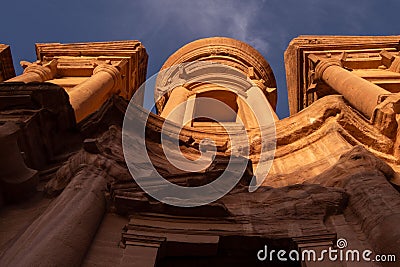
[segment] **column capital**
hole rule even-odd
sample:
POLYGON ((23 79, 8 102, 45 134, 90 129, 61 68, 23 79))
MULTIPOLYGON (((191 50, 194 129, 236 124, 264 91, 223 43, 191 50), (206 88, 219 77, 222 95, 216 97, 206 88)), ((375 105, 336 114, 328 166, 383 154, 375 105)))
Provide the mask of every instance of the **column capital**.
MULTIPOLYGON (((45 64, 41 65, 42 64, 35 63, 27 64, 29 65, 25 68, 23 73, 34 73, 38 75, 43 82, 49 80, 53 79, 57 72, 57 65, 58 63, 56 59, 54 59, 49 62, 45 64)), ((21 61, 21 65, 23 64, 21 61)))
POLYGON ((343 67, 343 66, 340 60, 335 58, 321 59, 320 58, 314 63, 316 63, 315 70, 315 78, 318 80, 322 80, 322 76, 326 69, 332 66, 334 66, 343 67))
POLYGON ((106 72, 112 76, 114 84, 113 85, 112 90, 114 90, 121 86, 122 84, 122 76, 118 68, 112 65, 106 64, 103 64, 96 66, 93 72, 93 75, 95 75, 100 72, 106 72))

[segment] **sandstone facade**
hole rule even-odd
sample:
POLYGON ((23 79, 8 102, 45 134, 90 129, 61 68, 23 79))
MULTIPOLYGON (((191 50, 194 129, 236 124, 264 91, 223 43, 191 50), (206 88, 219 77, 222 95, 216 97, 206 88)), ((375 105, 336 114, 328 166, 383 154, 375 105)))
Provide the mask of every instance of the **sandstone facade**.
MULTIPOLYGON (((280 121, 275 114, 277 95, 274 75, 267 61, 251 46, 236 40, 219 37, 197 40, 179 49, 163 65, 164 74, 158 77, 155 98, 158 114, 148 114, 141 105, 143 95, 136 96, 133 105, 128 106, 128 102, 146 78, 147 54, 139 41, 67 44, 37 44, 38 61, 33 63, 22 62, 24 74, 13 78, 13 69, 0 73, 6 82, 0 84, 0 131, 1 157, 0 265, 5 266, 93 266, 97 265, 162 266, 254 266, 266 266, 257 259, 257 252, 266 245, 271 249, 298 250, 313 249, 319 251, 335 245, 338 238, 345 238, 352 249, 370 250, 375 254, 400 255, 400 200, 399 117, 400 111, 399 36, 377 37, 301 36, 291 42, 285 54, 285 60, 291 116, 280 121), (158 173, 174 184, 189 187, 201 186, 214 181, 227 167, 233 156, 247 166, 239 182, 227 195, 207 205, 185 208, 166 204, 145 193, 131 176, 123 152, 123 120, 127 109, 131 110, 130 116, 146 125, 147 152, 158 173), (169 133, 179 133, 179 152, 189 159, 199 158, 202 139, 213 139, 217 151, 213 162, 206 170, 187 172, 173 166, 166 156, 161 143, 162 129, 169 133), (212 120, 193 120, 196 111, 206 118, 195 102, 203 95, 224 103, 236 112, 234 117, 220 116, 232 126, 228 131, 212 120), (267 161, 271 161, 271 169, 256 192, 248 192, 259 169, 267 161), (255 119, 254 113, 269 113, 275 125, 273 136, 262 130, 270 124, 255 119), (228 132, 237 131, 239 117, 247 136, 239 138, 234 148, 229 141, 228 132), (271 141, 275 141, 273 158, 260 156, 271 141), (194 61, 210 64, 177 68, 173 66, 194 61), (187 105, 170 116, 175 108, 190 99, 194 100, 195 106, 187 105), (203 78, 220 82, 221 87, 199 82, 203 78), (219 64, 231 67, 229 75, 218 70, 219 64)), ((351 266, 347 262, 280 261, 274 260, 267 266, 351 266)), ((356 266, 396 266, 395 262, 358 262, 356 266)), ((151 184, 153 175, 143 170, 143 177, 151 184)), ((130 131, 131 138, 140 138, 140 132, 130 131)), ((11 60, 0 51, 0 60, 11 60)), ((130 149, 138 150, 134 141, 130 149)))

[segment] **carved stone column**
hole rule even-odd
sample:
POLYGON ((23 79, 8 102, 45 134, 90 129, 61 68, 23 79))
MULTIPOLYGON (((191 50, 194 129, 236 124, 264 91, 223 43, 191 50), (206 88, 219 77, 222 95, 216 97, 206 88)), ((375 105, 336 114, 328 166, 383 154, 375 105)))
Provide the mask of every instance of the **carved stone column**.
POLYGON ((110 95, 117 92, 121 84, 121 75, 118 69, 111 65, 100 65, 95 68, 92 76, 82 83, 76 86, 69 92, 70 102, 74 109, 77 122, 80 121, 100 108, 100 107, 110 95))
POLYGON ((321 59, 314 55, 310 55, 309 57, 316 65, 315 71, 316 73, 316 78, 323 81, 339 93, 345 97, 345 98, 350 104, 369 118, 371 118, 375 108, 380 101, 381 96, 390 94, 390 92, 358 76, 343 68, 342 67, 340 61, 333 59, 321 59))
POLYGON ((53 59, 53 60, 43 65, 41 65, 37 63, 31 63, 22 61, 21 64, 23 67, 26 66, 24 70, 23 74, 8 80, 5 82, 26 82, 24 83, 33 82, 42 82, 53 79, 57 71, 57 60, 53 59))
MULTIPOLYGON (((187 101, 186 106, 185 112, 183 120, 183 124, 185 125, 191 122, 192 122, 193 118, 194 110, 195 108, 196 94, 190 94, 187 101)), ((192 125, 191 123, 190 125, 192 125)))
POLYGON ((64 190, 40 216, 32 222, 30 222, 28 227, 9 245, 0 258, 0 266, 80 266, 91 243, 106 210, 106 200, 104 196, 104 192, 106 188, 106 178, 107 174, 98 168, 92 166, 78 171, 72 180, 64 190))
MULTIPOLYGON (((269 101, 264 97, 262 89, 258 86, 253 86, 247 90, 247 102, 251 107, 252 111, 253 109, 254 114, 264 114, 266 115, 259 118, 262 121, 258 121, 255 126, 256 127, 267 125, 269 125, 274 121, 278 121, 279 119, 274 109, 269 101), (265 111, 266 107, 267 108, 269 109, 272 116, 270 117, 265 111)), ((267 88, 263 90, 267 90, 270 88, 267 88)), ((273 90, 273 88, 270 89, 273 90)))
POLYGON ((188 100, 189 97, 191 93, 189 90, 182 86, 176 87, 178 88, 173 89, 165 106, 160 116, 164 118, 167 118, 172 121, 179 124, 182 124, 185 115, 186 105, 181 103, 183 103, 188 100), (178 106, 180 106, 176 109, 174 109, 178 106))

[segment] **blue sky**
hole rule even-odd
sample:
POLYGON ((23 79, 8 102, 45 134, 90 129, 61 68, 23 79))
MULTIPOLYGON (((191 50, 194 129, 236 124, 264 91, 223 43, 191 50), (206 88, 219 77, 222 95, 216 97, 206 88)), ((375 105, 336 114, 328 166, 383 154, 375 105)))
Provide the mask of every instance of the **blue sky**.
MULTIPOLYGON (((144 45, 149 55, 148 76, 156 73, 168 57, 181 46, 196 39, 213 36, 226 36, 245 41, 260 51, 271 65, 276 77, 278 86, 278 105, 277 112, 280 118, 289 116, 283 54, 290 40, 299 35, 315 34, 320 35, 400 35, 399 17, 400 1, 396 0, 379 1, 341 0, 332 1, 312 0, 303 1, 285 0, 258 0, 238 1, 216 0, 212 1, 168 0, 126 1, 118 0, 76 1, 65 1, 8 1, 2 3, 0 19, 0 42, 11 45, 15 65, 17 73, 21 72, 18 62, 22 60, 35 61, 34 42, 76 42, 139 39, 144 45)), ((150 91, 146 96, 145 104, 149 106, 153 97, 150 91)))

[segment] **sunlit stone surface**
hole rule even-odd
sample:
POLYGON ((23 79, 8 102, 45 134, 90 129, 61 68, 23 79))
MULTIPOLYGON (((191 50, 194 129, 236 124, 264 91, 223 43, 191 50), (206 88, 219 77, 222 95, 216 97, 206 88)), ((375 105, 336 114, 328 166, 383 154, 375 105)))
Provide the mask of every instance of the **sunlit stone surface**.
MULTIPOLYGON (((128 102, 146 79, 147 55, 144 46, 138 41, 62 44, 36 44, 37 62, 21 62, 25 73, 15 77, 9 46, 0 45, 0 93, 0 266, 191 266, 195 264, 214 266, 266 266, 257 259, 257 252, 267 244, 270 249, 299 250, 310 248, 320 251, 336 244, 336 238, 346 238, 349 249, 370 250, 377 254, 396 254, 400 259, 400 177, 400 75, 399 36, 368 37, 318 36, 301 36, 292 40, 284 54, 291 117, 279 119, 276 115, 277 89, 274 75, 268 63, 255 49, 240 41, 221 37, 201 39, 185 45, 168 58, 162 69, 166 74, 159 77, 154 91, 157 114, 151 113, 145 123, 148 156, 158 173, 174 184, 189 187, 197 187, 214 181, 226 168, 231 155, 238 161, 245 160, 247 166, 234 189, 216 201, 199 207, 185 208, 164 204, 145 193, 132 178, 125 162, 122 145, 122 125, 128 102), (177 168, 168 161, 160 141, 162 131, 179 133, 179 151, 172 152, 172 157, 181 153, 188 159, 195 160, 200 157, 202 140, 212 139, 216 147, 216 154, 210 166, 202 171, 189 172, 177 168), (255 177, 263 182, 255 192, 248 192, 258 166, 269 160, 261 157, 263 147, 267 146, 276 136, 276 146, 271 169, 265 177, 255 177), (194 65, 190 68, 170 69, 176 66, 194 61, 226 66, 233 72, 222 73, 208 65, 194 65), (273 136, 262 133, 269 121, 257 120, 254 114, 269 114, 276 127, 273 136), (218 105, 208 106, 197 100, 203 97, 214 99, 228 106, 232 113, 218 105), (235 133, 242 129, 248 136, 239 136, 239 143, 232 146, 227 132, 235 133), (220 81, 220 85, 193 82, 200 76, 220 81), (206 118, 212 114, 230 126, 224 129, 219 123, 206 118)), ((339 262, 280 262, 276 260, 267 266, 348 266, 339 262)), ((134 100, 132 117, 138 121, 146 117, 146 110, 142 107, 143 97, 139 91, 134 100)), ((153 173, 137 164, 138 173, 151 184, 153 173)), ((133 142, 128 145, 140 164, 145 155, 135 154, 139 143, 133 142)), ((375 263, 371 266, 396 266, 396 263, 375 263)), ((140 133, 131 132, 132 140, 138 140, 140 133)))

